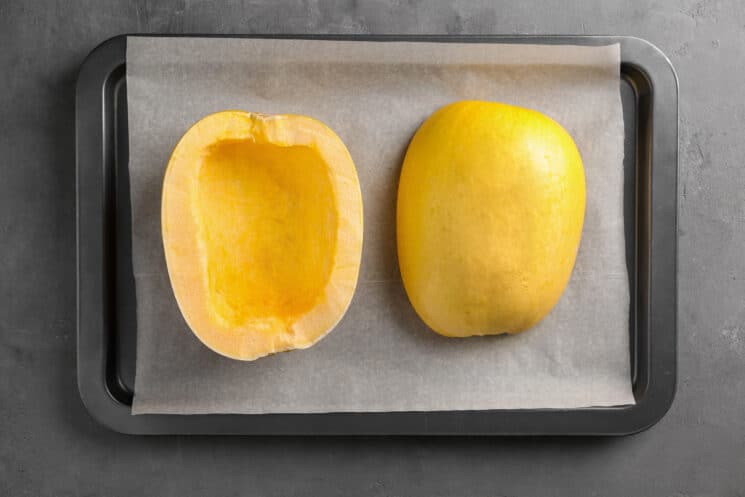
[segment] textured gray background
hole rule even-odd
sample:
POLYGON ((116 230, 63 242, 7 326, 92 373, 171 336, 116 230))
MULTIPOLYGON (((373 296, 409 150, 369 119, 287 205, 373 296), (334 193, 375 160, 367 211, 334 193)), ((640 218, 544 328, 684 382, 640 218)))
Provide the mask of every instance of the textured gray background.
POLYGON ((454 1, 422 2, 293 1, 189 2, 44 1, 28 2, 0 0, 0 495, 143 495, 391 495, 476 495, 745 496, 745 170, 743 166, 745 114, 745 4, 739 1, 660 0, 653 2, 557 2, 554 9, 541 2, 454 1), (668 415, 648 432, 620 439, 371 439, 127 437, 107 431, 89 418, 77 395, 75 372, 74 180, 74 87, 77 69, 86 54, 103 39, 126 32, 469 33, 594 33, 636 35, 652 41, 670 56, 681 80, 679 238, 680 242, 679 384, 676 401, 668 415))

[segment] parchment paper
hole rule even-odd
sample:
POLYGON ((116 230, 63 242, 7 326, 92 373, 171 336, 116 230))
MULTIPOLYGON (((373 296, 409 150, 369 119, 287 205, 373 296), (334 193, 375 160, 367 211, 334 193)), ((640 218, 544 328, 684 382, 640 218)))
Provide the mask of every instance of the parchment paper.
POLYGON ((601 406, 633 403, 630 376, 628 316, 629 294, 623 235, 623 125, 619 86, 619 47, 554 46, 129 37, 127 53, 127 83, 133 254, 137 301, 137 363, 133 413, 230 413, 469 410, 474 409, 601 406), (306 114, 325 122, 341 136, 356 163, 364 200, 364 246, 360 279, 351 307, 337 328, 311 349, 283 353, 246 363, 225 359, 204 347, 189 330, 178 309, 168 279, 161 242, 160 207, 162 180, 169 155, 183 133, 202 116, 224 109, 306 114), (576 140, 586 168, 587 206, 582 242, 572 278, 559 304, 542 323, 521 335, 447 340, 427 329, 410 306, 400 279, 395 246, 395 202, 400 167, 407 144, 420 122, 440 106, 459 99, 481 99, 505 102, 540 110, 560 122, 576 140))

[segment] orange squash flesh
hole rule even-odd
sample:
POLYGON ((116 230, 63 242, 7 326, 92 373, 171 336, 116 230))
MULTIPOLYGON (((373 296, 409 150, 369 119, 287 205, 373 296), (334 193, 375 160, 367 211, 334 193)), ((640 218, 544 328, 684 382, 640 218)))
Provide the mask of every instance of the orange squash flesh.
POLYGON ((352 159, 340 138, 322 123, 306 116, 286 115, 273 116, 228 110, 203 118, 184 135, 171 156, 164 180, 162 204, 163 240, 169 275, 178 305, 190 328, 203 343, 220 354, 240 360, 252 360, 274 352, 309 347, 328 333, 341 319, 350 303, 358 277, 362 243, 362 200, 356 172, 352 159))

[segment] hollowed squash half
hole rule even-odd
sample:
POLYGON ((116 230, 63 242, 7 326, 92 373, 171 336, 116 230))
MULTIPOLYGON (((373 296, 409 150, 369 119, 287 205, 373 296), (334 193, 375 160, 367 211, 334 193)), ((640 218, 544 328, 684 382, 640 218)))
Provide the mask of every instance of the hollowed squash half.
POLYGON ((322 122, 300 115, 267 115, 237 111, 225 111, 206 116, 189 129, 174 149, 165 174, 162 198, 162 236, 169 277, 179 308, 194 334, 213 351, 233 359, 252 360, 272 353, 311 346, 329 332, 342 318, 352 299, 358 277, 362 244, 362 198, 354 164, 342 140, 322 122))

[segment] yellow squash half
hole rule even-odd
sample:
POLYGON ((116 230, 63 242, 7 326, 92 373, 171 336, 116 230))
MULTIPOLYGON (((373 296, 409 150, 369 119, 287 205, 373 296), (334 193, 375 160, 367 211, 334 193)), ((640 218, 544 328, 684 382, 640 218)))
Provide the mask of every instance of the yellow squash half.
POLYGON ((362 199, 355 166, 343 142, 333 131, 317 120, 298 115, 267 115, 228 110, 205 117, 188 130, 172 153, 164 179, 162 202, 162 235, 169 276, 178 305, 189 326, 202 342, 216 352, 235 359, 250 360, 275 352, 309 347, 324 336, 339 322, 349 305, 356 286, 362 247, 362 199))
POLYGON ((440 334, 454 337, 521 332, 539 322, 557 303, 571 275, 581 236, 585 206, 585 179, 581 157, 570 135, 557 123, 539 112, 499 103, 462 100, 435 111, 418 129, 407 151, 399 184, 397 212, 398 255, 404 285, 415 310, 427 325, 440 334))

